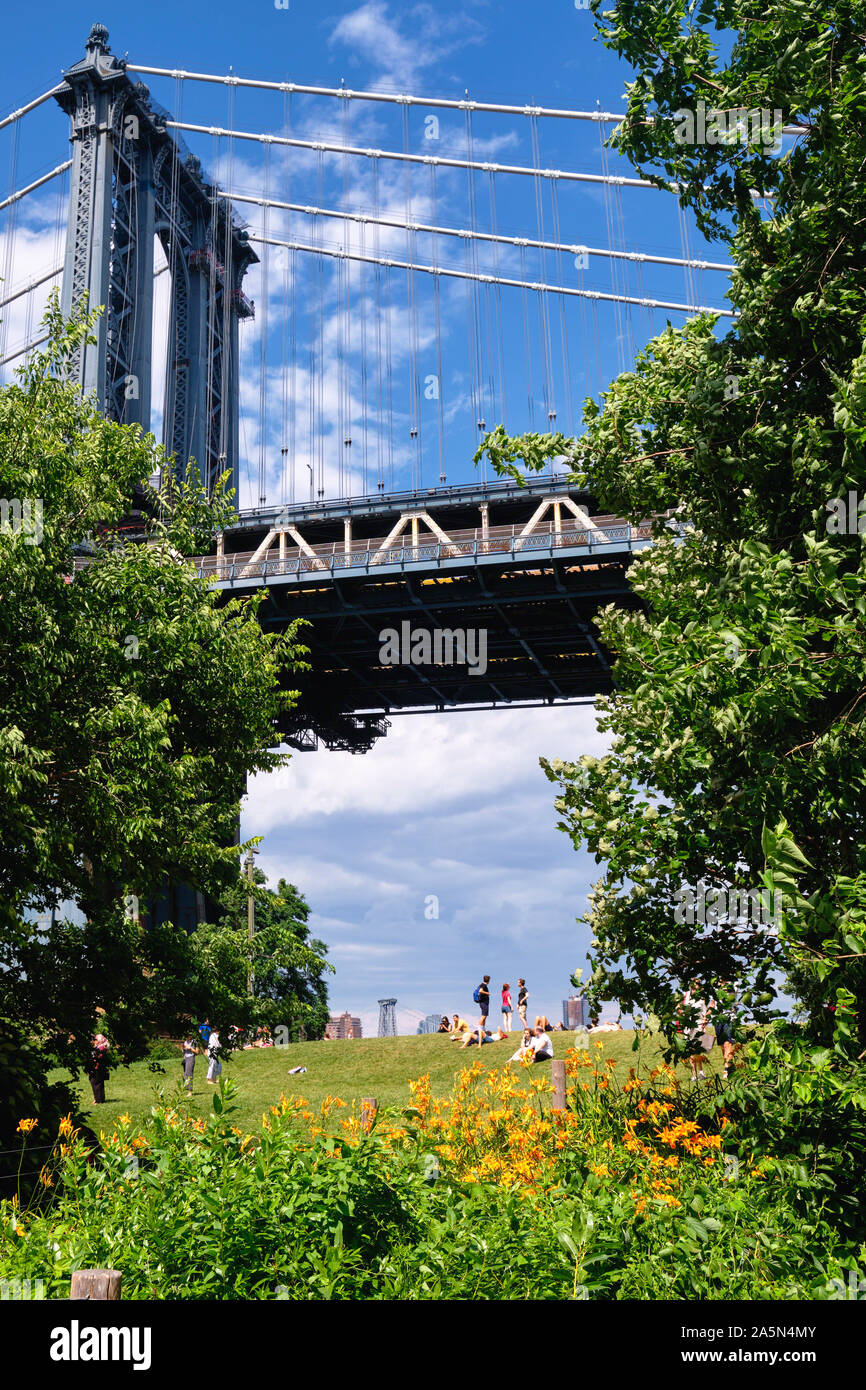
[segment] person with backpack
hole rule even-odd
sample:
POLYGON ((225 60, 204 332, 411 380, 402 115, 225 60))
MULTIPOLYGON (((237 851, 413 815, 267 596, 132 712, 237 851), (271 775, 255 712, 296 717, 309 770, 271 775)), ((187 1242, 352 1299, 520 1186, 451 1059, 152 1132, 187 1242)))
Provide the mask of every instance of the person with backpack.
POLYGON ((490 1001, 490 974, 484 976, 481 983, 475 990, 473 994, 473 1001, 479 1005, 480 1015, 477 1027, 478 1031, 479 1046, 483 1040, 489 1013, 490 1001))

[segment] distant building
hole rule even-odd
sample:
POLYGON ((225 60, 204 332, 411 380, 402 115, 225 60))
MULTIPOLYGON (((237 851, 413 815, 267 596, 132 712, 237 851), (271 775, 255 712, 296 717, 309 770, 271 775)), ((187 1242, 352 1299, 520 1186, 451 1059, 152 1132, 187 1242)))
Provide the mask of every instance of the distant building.
POLYGON ((585 1027, 587 1023, 587 1014, 585 1002, 582 996, 573 995, 563 1001, 562 1023, 567 1030, 574 1030, 585 1027))
POLYGON ((438 1032, 441 1021, 442 1015, 438 1014, 432 1014, 425 1017, 418 1026, 417 1034, 429 1034, 438 1032))
POLYGON ((351 1016, 347 1011, 339 1015, 331 1015, 325 1030, 325 1037, 332 1040, 357 1039, 362 1038, 362 1027, 360 1017, 351 1016))

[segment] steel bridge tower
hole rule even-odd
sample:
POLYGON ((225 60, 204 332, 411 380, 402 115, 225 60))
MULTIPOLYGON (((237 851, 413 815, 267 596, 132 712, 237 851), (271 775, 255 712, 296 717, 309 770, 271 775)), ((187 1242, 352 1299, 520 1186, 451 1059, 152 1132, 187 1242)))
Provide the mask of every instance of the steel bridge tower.
POLYGON ((253 306, 241 291, 245 270, 258 259, 224 197, 203 177, 200 162, 166 131, 166 113, 151 103, 147 85, 129 79, 125 62, 111 55, 106 27, 94 23, 87 41, 85 57, 64 72, 56 100, 71 119, 73 156, 61 306, 66 316, 86 298, 91 307, 105 306, 95 329, 96 342, 79 346, 71 367, 84 391, 94 393, 99 410, 112 419, 150 429, 153 333, 154 242, 158 238, 168 262, 170 281, 169 328, 162 440, 181 477, 193 457, 210 493, 219 474, 228 471, 238 491, 238 321, 253 315, 253 306))
POLYGON ((389 1037, 396 1036, 396 1010, 397 998, 386 998, 378 1000, 379 1006, 378 1037, 389 1037))

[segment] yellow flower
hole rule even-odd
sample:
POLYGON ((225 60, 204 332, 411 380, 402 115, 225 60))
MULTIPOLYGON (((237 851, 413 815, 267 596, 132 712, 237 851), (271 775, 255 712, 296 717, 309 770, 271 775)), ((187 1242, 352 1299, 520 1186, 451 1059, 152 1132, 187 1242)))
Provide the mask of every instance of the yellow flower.
POLYGON ((609 1176, 609 1167, 605 1164, 600 1164, 598 1165, 591 1165, 592 1172, 597 1176, 609 1176))
POLYGON ((131 1118, 128 1112, 126 1112, 118 1117, 116 1123, 124 1125, 131 1123, 131 1118))
POLYGON ((34 1118, 25 1118, 20 1120, 17 1126, 17 1132, 27 1135, 37 1128, 38 1120, 34 1118))
POLYGON ((40 1170, 39 1178, 39 1182, 47 1188, 54 1186, 53 1181, 45 1166, 40 1170))
POLYGON ((74 1132, 74 1128, 71 1121, 71 1116, 67 1115, 61 1119, 59 1126, 58 1133, 63 1136, 71 1136, 74 1132))

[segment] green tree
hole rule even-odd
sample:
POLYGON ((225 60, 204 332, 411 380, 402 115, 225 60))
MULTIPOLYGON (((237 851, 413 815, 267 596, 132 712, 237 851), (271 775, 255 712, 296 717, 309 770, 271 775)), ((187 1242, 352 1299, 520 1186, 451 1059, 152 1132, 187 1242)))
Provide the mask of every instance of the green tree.
POLYGON ((328 1019, 327 973, 335 968, 325 960, 326 944, 310 936, 308 902, 295 886, 280 878, 276 892, 267 888, 264 872, 254 868, 255 931, 251 942, 248 935, 248 902, 251 889, 246 877, 241 877, 224 892, 221 899, 222 914, 216 924, 201 924, 194 934, 193 949, 203 978, 215 982, 211 994, 210 1021, 225 1028, 235 1024, 247 1030, 264 1025, 273 1032, 284 1028, 283 1041, 295 1040, 301 1028, 308 1038, 322 1038, 328 1019), (253 978, 252 994, 247 989, 249 971, 253 978))
POLYGON ((655 517, 656 544, 629 571, 644 611, 601 613, 598 630, 615 657, 616 694, 599 702, 601 727, 612 735, 611 752, 602 759, 542 760, 557 789, 562 829, 605 865, 587 915, 593 934, 591 996, 651 1010, 672 1030, 680 990, 695 975, 708 987, 737 980, 752 1018, 768 1019, 782 970, 807 1008, 809 1031, 847 1054, 866 1045, 865 655, 866 571, 862 534, 834 530, 835 500, 866 492, 866 278, 863 178, 866 164, 866 4, 769 0, 757 17, 743 0, 623 0, 596 22, 602 41, 634 65, 626 118, 611 140, 643 174, 676 188, 708 234, 728 242, 734 267, 730 296, 738 317, 726 333, 707 315, 659 334, 596 403, 586 401, 581 438, 510 439, 499 429, 484 443, 497 470, 518 476, 560 454, 605 509, 637 521, 655 517), (725 111, 766 107, 804 129, 776 158, 760 142, 690 145, 675 138, 680 113, 700 101, 725 111), (763 887, 786 895, 778 930, 724 912, 717 926, 677 921, 678 892, 703 882, 716 889, 763 887))
POLYGON ((97 1005, 110 1015, 116 1056, 140 1055, 153 1025, 205 1004, 209 982, 202 979, 189 939, 170 925, 142 924, 128 898, 144 903, 167 878, 215 895, 237 879, 238 852, 233 844, 239 800, 248 774, 281 765, 274 723, 287 696, 280 692, 281 674, 297 668, 301 651, 293 628, 281 639, 264 633, 257 620, 258 599, 223 602, 180 556, 225 522, 228 498, 208 502, 194 479, 153 495, 147 480, 168 462, 149 434, 107 421, 67 378, 70 358, 92 324, 86 314, 64 324, 54 300, 46 318, 51 340, 0 394, 0 494, 10 505, 0 539, 0 1014, 42 1045, 45 1062, 74 1065, 86 1059, 97 1005), (137 490, 153 516, 145 543, 119 544, 116 529, 137 490), (56 912, 63 902, 75 903, 81 915, 56 912), (15 499, 31 525, 16 524, 15 499))

